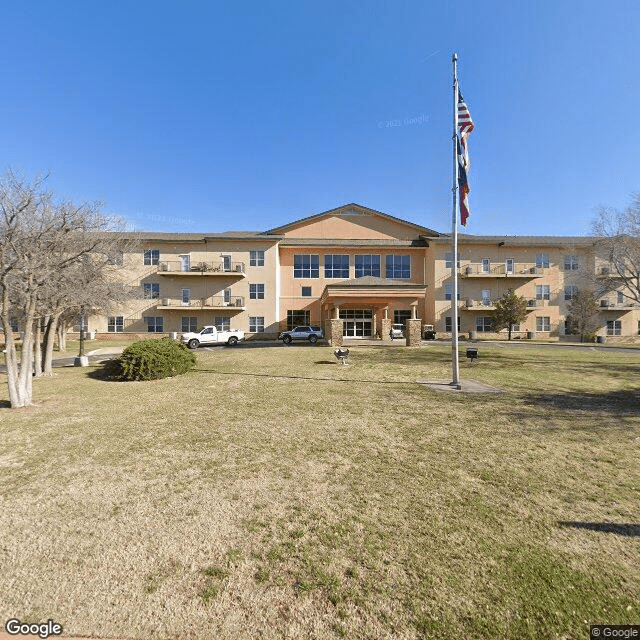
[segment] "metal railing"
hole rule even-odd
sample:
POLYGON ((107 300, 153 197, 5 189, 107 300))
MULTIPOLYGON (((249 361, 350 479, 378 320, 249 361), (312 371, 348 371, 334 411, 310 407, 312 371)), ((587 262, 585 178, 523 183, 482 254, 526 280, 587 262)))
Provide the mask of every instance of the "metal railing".
POLYGON ((207 261, 200 261, 186 264, 181 261, 161 261, 157 266, 157 271, 165 273, 201 273, 224 274, 245 273, 245 263, 241 262, 207 261))
POLYGON ((507 269, 506 263, 502 262, 500 263, 491 263, 488 265, 481 263, 471 263, 461 268, 461 274, 468 276, 484 276, 488 277, 497 276, 517 276, 540 275, 544 274, 544 267, 537 267, 535 263, 522 263, 520 262, 514 263, 512 268, 507 269))
POLYGON ((169 298, 162 298, 158 299, 158 306, 165 307, 204 308, 202 307, 221 308, 227 307, 234 308, 244 308, 245 300, 243 296, 232 296, 229 300, 222 296, 212 296, 207 298, 192 298, 188 300, 169 298))

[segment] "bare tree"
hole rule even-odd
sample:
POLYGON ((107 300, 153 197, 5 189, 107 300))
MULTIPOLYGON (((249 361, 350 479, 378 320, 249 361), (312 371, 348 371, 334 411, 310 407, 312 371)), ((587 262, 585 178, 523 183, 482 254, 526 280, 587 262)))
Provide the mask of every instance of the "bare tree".
POLYGON ((590 337, 596 332, 600 325, 598 319, 598 311, 597 296, 594 291, 586 289, 580 289, 573 295, 568 308, 568 315, 567 319, 571 333, 579 335, 581 342, 590 337))
POLYGON ((596 255, 602 260, 606 261, 606 265, 600 267, 597 277, 599 294, 620 289, 624 289, 627 296, 640 303, 640 193, 635 193, 629 206, 622 211, 610 208, 599 207, 596 218, 592 223, 592 229, 595 236, 595 243, 596 255))
POLYGON ((9 171, 0 182, 0 325, 5 337, 7 377, 11 407, 22 407, 31 404, 33 391, 34 348, 41 349, 33 328, 43 317, 55 315, 59 307, 51 305, 50 296, 61 274, 69 274, 70 282, 80 266, 90 264, 114 229, 113 219, 102 214, 98 204, 86 204, 77 206, 70 202, 55 203, 51 194, 43 189, 42 180, 27 182, 9 171), (17 346, 13 336, 11 321, 16 312, 20 314, 24 328, 19 360, 17 346))

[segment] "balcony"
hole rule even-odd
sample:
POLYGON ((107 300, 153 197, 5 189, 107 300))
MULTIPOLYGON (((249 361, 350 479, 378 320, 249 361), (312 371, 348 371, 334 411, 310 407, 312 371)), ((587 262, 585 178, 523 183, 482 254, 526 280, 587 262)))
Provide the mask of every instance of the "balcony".
POLYGON ((614 303, 609 300, 610 299, 600 299, 599 306, 599 311, 601 312, 614 311, 612 312, 628 311, 640 308, 640 304, 633 301, 618 302, 614 303))
POLYGON ((527 308, 532 308, 547 307, 551 305, 551 301, 548 299, 531 299, 527 301, 527 308))
POLYGON ((237 312, 245 310, 245 299, 241 296, 233 296, 229 299, 225 301, 224 296, 214 296, 204 299, 198 299, 194 298, 187 301, 180 299, 163 298, 159 300, 157 307, 160 311, 162 309, 171 310, 224 310, 237 312))
POLYGON ((491 311, 495 309, 494 301, 488 298, 477 300, 466 298, 464 305, 464 310, 471 311, 491 311))
POLYGON ((161 275, 180 276, 184 277, 195 276, 220 276, 245 278, 245 263, 241 262, 217 261, 214 262, 206 261, 197 262, 190 265, 186 265, 180 261, 162 261, 157 266, 157 272, 161 275))
POLYGON ((531 279, 540 277, 544 275, 545 269, 541 267, 537 267, 534 263, 514 263, 512 268, 508 270, 505 263, 501 263, 491 264, 488 266, 481 263, 470 263, 461 269, 461 276, 465 278, 500 278, 523 279, 531 279))

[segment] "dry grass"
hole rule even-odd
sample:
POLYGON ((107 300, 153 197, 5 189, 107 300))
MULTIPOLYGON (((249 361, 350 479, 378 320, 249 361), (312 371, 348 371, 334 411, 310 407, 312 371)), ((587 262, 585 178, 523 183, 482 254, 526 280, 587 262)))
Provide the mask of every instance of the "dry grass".
POLYGON ((0 410, 3 436, 0 446, 0 619, 55 620, 64 625, 65 634, 147 639, 330 638, 587 638, 589 623, 639 621, 640 523, 638 512, 640 421, 638 353, 480 347, 480 363, 462 366, 462 374, 505 389, 503 396, 443 396, 413 383, 416 379, 449 377, 448 349, 434 344, 417 350, 398 347, 353 349, 348 367, 339 366, 328 347, 221 348, 198 352, 198 370, 179 378, 143 383, 105 383, 78 369, 59 370, 54 378, 34 381, 38 405, 22 411, 0 410))

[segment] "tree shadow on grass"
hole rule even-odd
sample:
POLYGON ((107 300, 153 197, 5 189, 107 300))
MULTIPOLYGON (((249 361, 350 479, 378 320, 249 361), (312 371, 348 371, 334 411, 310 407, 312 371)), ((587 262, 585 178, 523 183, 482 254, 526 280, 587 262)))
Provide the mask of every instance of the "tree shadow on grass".
POLYGON ((529 394, 523 398, 525 404, 532 405, 538 405, 547 407, 551 406, 560 410, 574 410, 611 413, 621 416, 640 416, 640 390, 618 390, 599 393, 549 393, 529 394))
POLYGON ((558 521, 559 526, 566 528, 571 527, 579 529, 584 529, 597 532, 612 533, 627 537, 640 537, 640 524, 624 523, 603 523, 591 522, 569 521, 558 521))
MULTIPOLYGON (((193 369, 188 373, 204 373, 233 376, 242 376, 260 378, 302 380, 336 382, 345 382, 357 384, 368 384, 404 386, 414 384, 415 381, 410 380, 400 381, 371 380, 367 379, 332 378, 308 376, 279 374, 246 372, 236 371, 221 371, 213 369, 193 369)), ((329 363, 333 365, 338 363, 329 363)))

